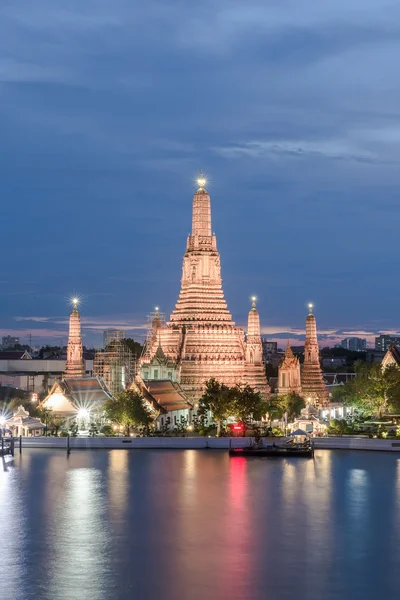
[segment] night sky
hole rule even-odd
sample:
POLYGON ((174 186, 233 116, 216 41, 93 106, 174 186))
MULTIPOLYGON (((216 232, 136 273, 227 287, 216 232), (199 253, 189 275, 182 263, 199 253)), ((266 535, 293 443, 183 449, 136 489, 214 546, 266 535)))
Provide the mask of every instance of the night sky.
POLYGON ((95 0, 2 0, 0 8, 0 133, 1 262, 0 283, 0 334, 19 333, 23 344, 31 332, 35 343, 65 340, 70 295, 82 295, 81 310, 86 344, 100 344, 104 327, 122 327, 133 337, 143 336, 147 313, 157 304, 169 315, 177 299, 196 174, 203 169, 208 177, 214 228, 221 257, 225 297, 237 323, 245 326, 250 296, 256 293, 265 336, 283 338, 287 329, 302 333, 309 300, 314 302, 321 341, 331 344, 348 334, 399 331, 399 292, 400 80, 399 76, 400 4, 381 0, 240 0, 169 1, 95 0))

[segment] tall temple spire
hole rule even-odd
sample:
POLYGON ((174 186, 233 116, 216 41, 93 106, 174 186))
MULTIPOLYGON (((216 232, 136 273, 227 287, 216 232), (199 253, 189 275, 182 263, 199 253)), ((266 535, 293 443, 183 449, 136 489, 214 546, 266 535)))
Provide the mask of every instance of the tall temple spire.
POLYGON ((319 350, 317 336, 316 320, 313 311, 313 304, 308 304, 309 313, 306 319, 306 337, 304 351, 304 362, 301 375, 302 391, 304 398, 310 403, 325 406, 329 403, 329 393, 323 380, 319 357, 319 350))
POLYGON ((67 351, 67 358, 66 367, 64 373, 64 378, 83 378, 85 375, 85 367, 83 359, 83 351, 81 333, 81 327, 80 316, 77 308, 78 302, 78 298, 73 298, 72 302, 73 304, 73 310, 70 316, 69 325, 69 333, 67 351))
POLYGON ((248 338, 250 337, 257 336, 259 339, 261 334, 260 329, 260 319, 259 314, 256 307, 256 296, 251 297, 252 307, 249 312, 248 317, 248 326, 247 330, 248 338))
POLYGON ((205 188, 206 180, 200 171, 200 177, 196 180, 199 187, 194 196, 193 202, 192 223, 192 236, 207 237, 211 237, 212 233, 211 228, 211 208, 210 197, 205 188))
MULTIPOLYGON (((170 322, 160 329, 161 346, 166 356, 176 363, 180 383, 185 392, 195 400, 202 395, 205 383, 212 377, 229 386, 245 382, 267 395, 269 390, 262 361, 262 350, 258 311, 254 308, 251 334, 246 343, 243 329, 236 327, 224 297, 219 253, 217 249, 216 236, 212 234, 210 197, 205 188, 207 182, 201 172, 197 181, 198 187, 193 198, 192 223, 192 231, 187 240, 186 250, 183 258, 181 288, 175 308, 170 317, 170 322), (253 364, 248 363, 251 349, 253 364), (250 350, 249 342, 251 337, 253 346, 250 350)), ((151 358, 157 350, 157 344, 153 342, 151 358)))

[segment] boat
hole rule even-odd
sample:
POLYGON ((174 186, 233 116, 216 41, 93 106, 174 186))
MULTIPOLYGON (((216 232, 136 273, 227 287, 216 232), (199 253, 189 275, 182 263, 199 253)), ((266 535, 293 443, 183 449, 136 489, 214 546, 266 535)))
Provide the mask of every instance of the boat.
POLYGON ((286 457, 284 458, 295 457, 312 458, 314 455, 314 447, 308 443, 303 445, 295 445, 279 446, 275 445, 259 446, 255 445, 242 448, 231 448, 229 451, 229 456, 234 457, 253 457, 257 456, 262 457, 286 457))

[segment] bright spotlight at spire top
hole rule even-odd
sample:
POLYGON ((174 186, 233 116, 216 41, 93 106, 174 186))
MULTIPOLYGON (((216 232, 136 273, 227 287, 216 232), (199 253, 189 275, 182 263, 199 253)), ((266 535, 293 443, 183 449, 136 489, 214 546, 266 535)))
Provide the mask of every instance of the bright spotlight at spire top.
POLYGON ((199 186, 199 188, 203 189, 205 186, 207 182, 207 181, 202 172, 200 172, 200 175, 198 179, 197 178, 197 183, 199 186))

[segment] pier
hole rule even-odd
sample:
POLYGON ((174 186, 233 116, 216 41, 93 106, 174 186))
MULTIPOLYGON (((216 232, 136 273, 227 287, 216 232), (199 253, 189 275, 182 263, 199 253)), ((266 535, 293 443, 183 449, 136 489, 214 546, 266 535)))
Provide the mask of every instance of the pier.
POLYGON ((1 436, 0 452, 0 456, 4 456, 9 455, 14 456, 15 446, 15 438, 13 437, 7 438, 3 436, 1 436))

